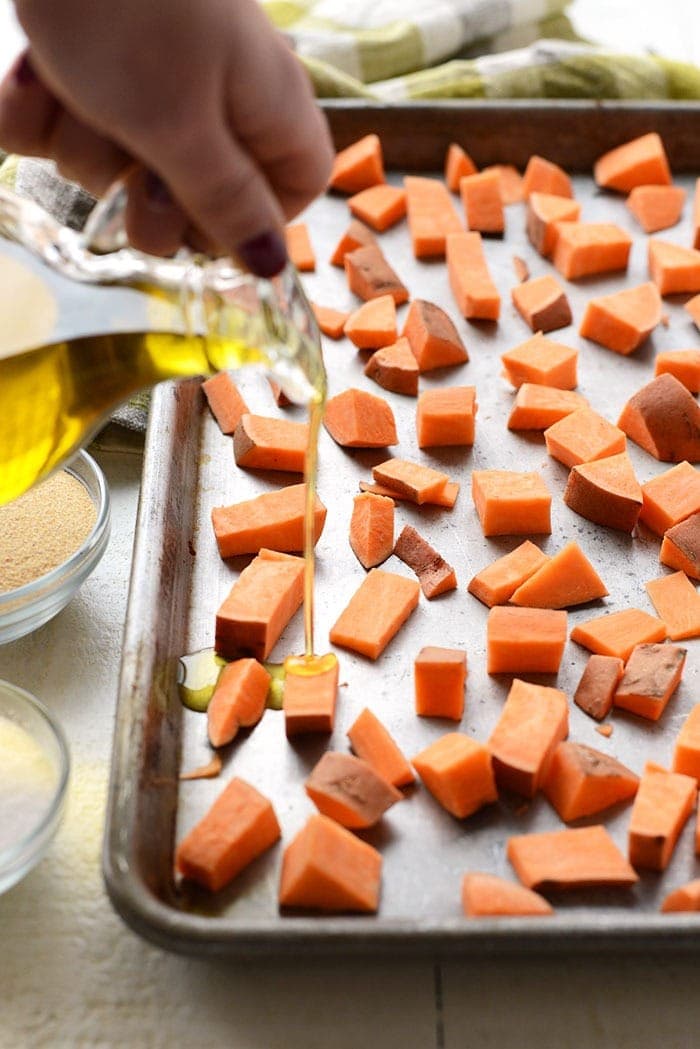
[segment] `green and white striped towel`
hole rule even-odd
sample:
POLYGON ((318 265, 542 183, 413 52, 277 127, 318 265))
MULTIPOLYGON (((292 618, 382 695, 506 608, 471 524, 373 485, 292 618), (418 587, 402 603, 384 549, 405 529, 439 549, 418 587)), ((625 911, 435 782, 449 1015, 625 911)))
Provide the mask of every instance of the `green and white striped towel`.
POLYGON ((318 97, 365 97, 390 102, 426 98, 498 98, 527 97, 653 99, 673 98, 700 99, 700 71, 694 66, 649 55, 619 55, 578 40, 564 12, 568 0, 357 0, 350 10, 346 0, 263 0, 264 9, 277 27, 285 33, 309 71, 318 97))

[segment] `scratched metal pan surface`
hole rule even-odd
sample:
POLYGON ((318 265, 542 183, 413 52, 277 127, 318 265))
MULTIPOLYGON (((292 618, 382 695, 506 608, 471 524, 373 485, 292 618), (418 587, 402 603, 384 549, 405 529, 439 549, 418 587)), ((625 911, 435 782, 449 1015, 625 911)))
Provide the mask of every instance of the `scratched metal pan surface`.
MULTIPOLYGON (((523 537, 483 538, 470 495, 470 473, 475 468, 539 470, 553 493, 552 535, 532 537, 550 554, 575 538, 606 582, 610 597, 569 613, 569 627, 597 614, 633 606, 652 611, 643 583, 662 574, 658 540, 642 529, 634 538, 592 525, 569 510, 561 500, 568 471, 547 456, 542 437, 510 433, 505 426, 514 394, 501 375, 499 354, 527 339, 530 332, 510 304, 514 254, 526 260, 534 276, 551 271, 525 238, 523 205, 508 207, 506 238, 486 242, 488 261, 504 302, 499 324, 469 324, 457 316, 443 262, 415 262, 404 222, 381 236, 382 247, 413 294, 438 303, 454 317, 471 357, 459 368, 421 376, 421 389, 448 384, 474 384, 479 399, 475 447, 419 451, 415 433, 415 399, 386 393, 397 420, 399 443, 389 453, 445 469, 462 487, 454 510, 396 505, 396 531, 411 523, 456 567, 459 589, 429 603, 425 599, 376 663, 338 649, 341 683, 334 734, 288 743, 281 712, 267 710, 260 724, 226 749, 220 778, 179 783, 178 775, 209 760, 205 716, 182 708, 176 685, 179 656, 213 645, 214 613, 247 560, 220 561, 210 526, 210 509, 300 480, 297 476, 263 475, 235 467, 230 439, 218 433, 196 380, 156 390, 148 438, 123 657, 104 859, 107 886, 117 909, 136 930, 165 947, 194 953, 446 952, 669 948, 690 950, 700 945, 700 928, 693 916, 659 914, 666 892, 699 875, 690 820, 666 873, 643 873, 632 891, 590 891, 556 896, 553 918, 466 920, 459 909, 461 876, 470 869, 515 878, 505 854, 508 836, 563 827, 542 795, 530 803, 508 797, 461 822, 450 817, 420 784, 365 837, 380 849, 384 860, 380 907, 376 916, 280 914, 276 895, 283 850, 314 809, 302 786, 306 776, 325 749, 347 750, 346 730, 365 705, 374 710, 410 757, 455 727, 485 741, 498 718, 512 678, 485 673, 486 610, 465 588, 474 573, 521 542, 523 537), (173 877, 174 845, 202 815, 233 774, 246 778, 272 799, 282 828, 282 840, 218 895, 184 893, 173 877), (464 648, 470 663, 462 723, 417 718, 413 709, 413 659, 425 644, 464 648)), ((321 433, 319 493, 329 512, 318 548, 316 650, 326 650, 329 629, 365 574, 348 545, 348 520, 358 484, 389 451, 345 451, 321 433)), ((700 339, 679 299, 666 301, 667 322, 629 359, 582 340, 573 325, 552 336, 579 349, 579 389, 597 410, 614 422, 628 396, 652 377, 654 356, 660 350, 699 347, 700 339)), ((658 724, 614 711, 608 740, 595 731, 595 723, 570 703, 570 738, 614 755, 640 774, 647 758, 669 766, 677 731, 698 696, 699 643, 691 640, 684 679, 658 724)), ((616 221, 635 237, 629 273, 566 285, 576 323, 589 297, 647 280, 646 241, 620 198, 598 193, 587 176, 575 176, 575 188, 586 218, 616 221)), ((317 272, 304 279, 310 296, 316 303, 349 309, 356 305, 340 271, 326 262, 349 218, 345 200, 328 196, 316 202, 306 215, 318 261, 317 272)), ((364 358, 347 340, 323 342, 331 395, 352 386, 383 394, 363 373, 364 358)), ((588 654, 569 641, 558 676, 538 679, 573 694, 588 654)), ((279 415, 263 376, 250 371, 239 377, 251 411, 279 415)), ((415 107, 398 113, 407 144, 433 134, 427 112, 415 107)), ((630 806, 621 806, 587 822, 603 822, 625 852, 630 806)), ((272 659, 303 651, 302 615, 298 612, 279 641, 272 659)), ((678 244, 690 243, 692 171, 677 176, 689 195, 682 223, 661 235, 678 244)), ((629 452, 641 482, 667 469, 632 444, 629 452)), ((476 116, 452 108, 452 137, 468 144, 476 116)), ((609 145, 629 137, 623 118, 611 109, 606 124, 609 145)), ((351 113, 353 133, 373 128, 372 117, 344 107, 343 120, 351 113)), ((509 160, 507 140, 479 160, 509 160)), ((393 556, 383 568, 408 576, 411 572, 393 556)), ((652 126, 665 130, 664 112, 651 111, 652 126)), ((668 120, 667 137, 673 153, 675 120, 668 120)), ((551 154, 547 136, 537 143, 528 146, 551 154)), ((690 114, 700 142, 700 113, 690 114)), ((290 418, 304 418, 302 409, 285 409, 290 418)))

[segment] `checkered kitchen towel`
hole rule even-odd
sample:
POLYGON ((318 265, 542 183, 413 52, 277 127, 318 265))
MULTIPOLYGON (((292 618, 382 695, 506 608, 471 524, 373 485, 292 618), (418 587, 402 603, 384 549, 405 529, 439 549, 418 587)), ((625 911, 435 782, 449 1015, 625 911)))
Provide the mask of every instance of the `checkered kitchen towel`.
POLYGON ((654 56, 617 55, 577 40, 564 11, 568 0, 354 0, 351 6, 347 0, 262 0, 269 18, 284 32, 310 72, 319 97, 367 97, 389 102, 425 98, 479 98, 548 97, 581 98, 700 98, 700 69, 654 56))

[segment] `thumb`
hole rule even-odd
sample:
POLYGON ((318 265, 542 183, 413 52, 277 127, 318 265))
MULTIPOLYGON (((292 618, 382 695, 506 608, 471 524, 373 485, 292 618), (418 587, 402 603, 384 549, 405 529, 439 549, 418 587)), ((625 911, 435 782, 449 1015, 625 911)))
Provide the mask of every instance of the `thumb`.
POLYGON ((265 175, 233 136, 227 126, 222 123, 197 133, 185 143, 158 149, 157 170, 177 202, 186 213, 193 224, 203 232, 206 238, 240 260, 245 267, 258 276, 271 277, 284 267, 287 257, 283 231, 284 220, 280 206, 265 175))

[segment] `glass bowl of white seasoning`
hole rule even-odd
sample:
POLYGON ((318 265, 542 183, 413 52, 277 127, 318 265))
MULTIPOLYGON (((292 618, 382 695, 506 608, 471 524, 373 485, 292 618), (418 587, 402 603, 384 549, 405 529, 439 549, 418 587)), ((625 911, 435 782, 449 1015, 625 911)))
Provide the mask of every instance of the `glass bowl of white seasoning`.
POLYGON ((58 471, 13 502, 0 507, 0 644, 8 643, 37 629, 61 611, 99 562, 108 543, 110 527, 110 504, 108 488, 102 470, 88 453, 81 451, 66 467, 58 471))
POLYGON ((69 751, 61 728, 46 708, 31 694, 5 681, 0 681, 0 893, 4 892, 26 875, 42 857, 50 845, 62 817, 69 775, 69 751))

